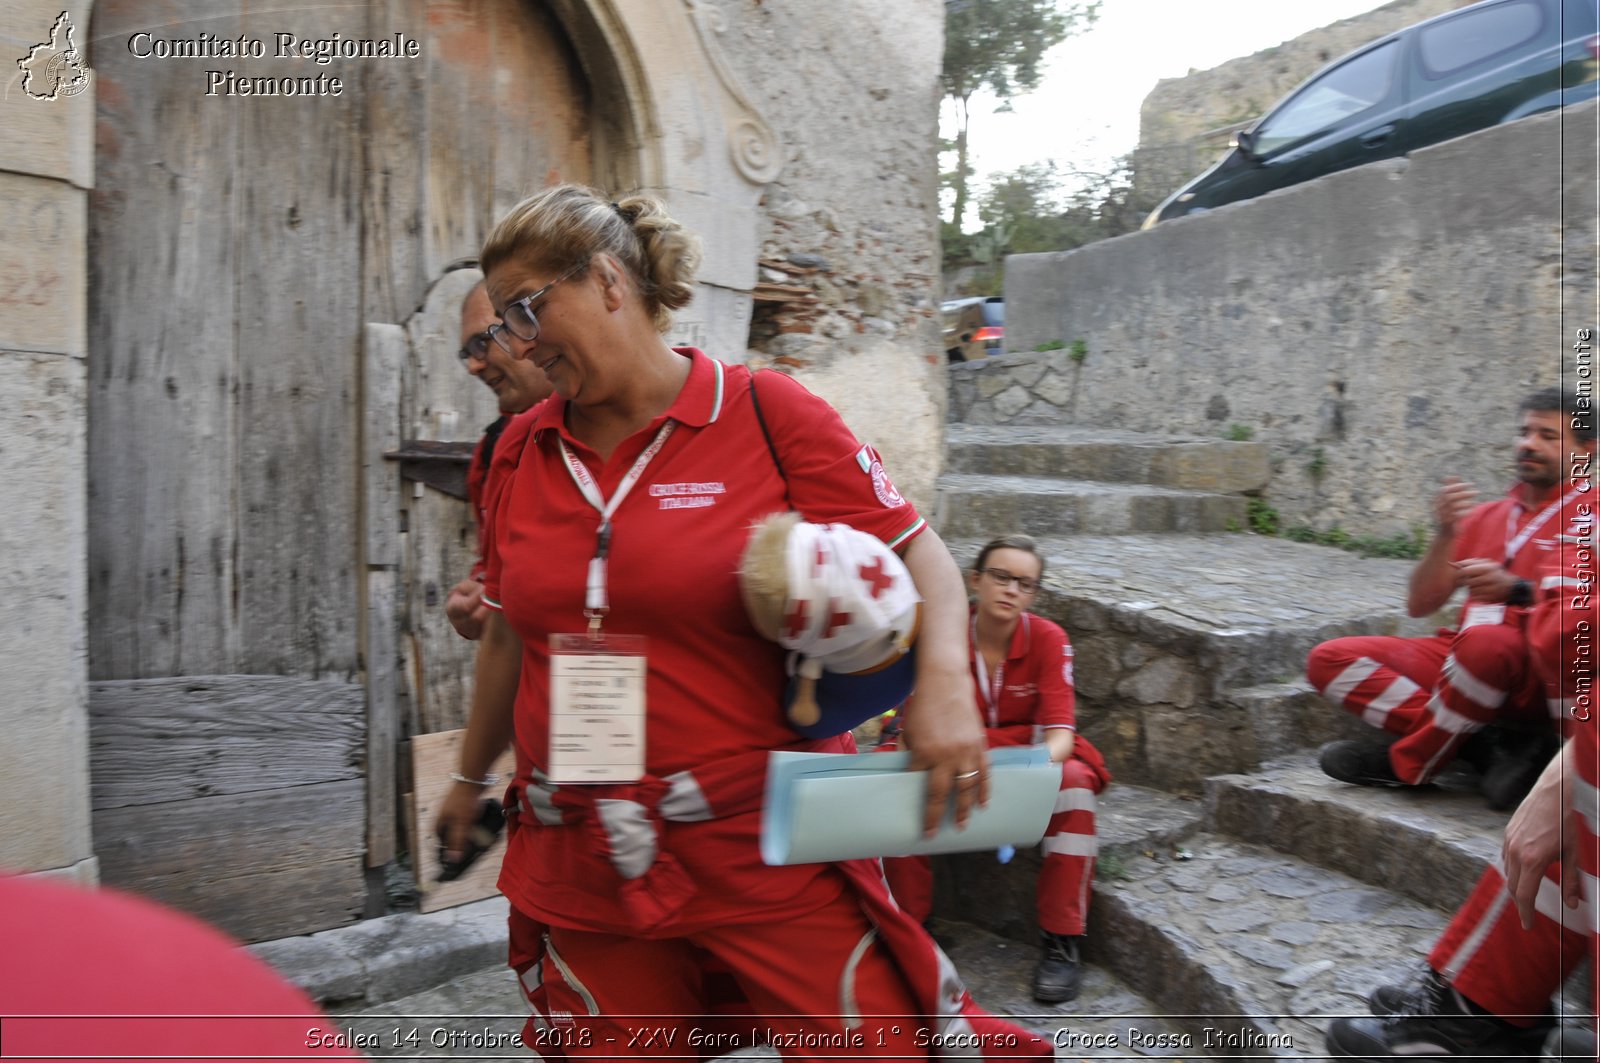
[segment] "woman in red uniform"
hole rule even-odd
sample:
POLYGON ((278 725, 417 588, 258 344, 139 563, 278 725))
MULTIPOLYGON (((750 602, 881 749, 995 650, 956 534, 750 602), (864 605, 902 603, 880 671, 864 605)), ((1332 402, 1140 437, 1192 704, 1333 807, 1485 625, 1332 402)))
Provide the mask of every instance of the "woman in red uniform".
MULTIPOLYGON (((1033 994, 1040 1002, 1059 1003, 1076 998, 1081 981, 1080 952, 1097 844, 1094 826, 1096 796, 1111 779, 1098 750, 1076 734, 1074 723, 1073 650, 1064 631, 1055 623, 1025 610, 1037 591, 1044 564, 1032 538, 1017 534, 995 539, 983 547, 968 577, 973 600, 969 629, 972 680, 989 747, 1045 743, 1062 769, 1061 792, 1041 846, 1043 857, 1037 891, 1037 911, 1043 937, 1043 953, 1034 975, 1033 994)), ((932 909, 932 871, 927 858, 914 857, 884 861, 895 897, 912 917, 925 921, 932 909)))
POLYGON ((554 1022, 542 1036, 574 1057, 632 1057, 703 1051, 701 962, 708 956, 731 971, 760 1019, 751 1023, 789 1057, 919 1055, 958 1043, 967 1055, 1049 1055, 1049 1045, 977 1011, 930 940, 889 901, 872 862, 765 867, 758 852, 765 759, 774 748, 851 752, 849 736, 808 742, 787 729, 782 712, 783 652, 751 627, 737 587, 737 561, 755 520, 792 507, 809 521, 851 524, 899 550, 925 602, 914 697, 905 721, 930 784, 924 827, 931 831, 952 800, 960 822, 986 794, 985 753, 966 682, 959 573, 946 550, 832 408, 780 373, 752 374, 662 340, 671 312, 690 300, 696 241, 647 196, 608 202, 588 189, 560 185, 517 205, 491 234, 480 255, 500 324, 493 340, 546 372, 556 395, 506 428, 490 473, 485 598, 492 611, 479 652, 475 698, 456 784, 439 816, 449 846, 461 846, 492 757, 513 735, 518 769, 506 803, 516 810, 499 885, 512 904, 512 953, 520 970, 540 958, 554 1022))

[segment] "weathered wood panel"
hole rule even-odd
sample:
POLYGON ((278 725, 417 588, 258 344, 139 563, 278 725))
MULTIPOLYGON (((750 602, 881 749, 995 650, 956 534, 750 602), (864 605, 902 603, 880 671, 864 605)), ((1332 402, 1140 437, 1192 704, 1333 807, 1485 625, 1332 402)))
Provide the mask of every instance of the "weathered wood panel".
POLYGON ((155 899, 201 917, 249 942, 347 924, 361 917, 366 893, 363 867, 364 785, 357 779, 243 794, 94 811, 92 822, 102 881, 155 899))
MULTIPOLYGON (((423 168, 418 147, 423 130, 417 104, 426 94, 426 59, 365 64, 361 91, 365 113, 363 184, 361 206, 362 228, 362 298, 360 321, 400 323, 417 307, 430 279, 421 255, 422 235, 423 168)), ((371 0, 367 6, 370 34, 373 39, 389 38, 395 31, 418 37, 424 34, 426 0, 371 0)))
MULTIPOLYGON (((460 746, 465 733, 462 729, 413 737, 411 744, 414 789, 411 815, 413 864, 420 893, 419 910, 426 913, 498 894, 497 880, 505 849, 505 835, 459 879, 444 884, 436 881, 439 872, 438 847, 434 826, 440 804, 453 783, 448 776, 459 767, 460 746)), ((513 774, 515 767, 514 753, 508 748, 495 762, 491 769, 504 782, 513 774)), ((505 787, 498 785, 486 791, 485 796, 499 798, 505 787)))
MULTIPOLYGON (((240 243, 237 311, 241 392, 238 491, 240 517, 239 619, 243 647, 239 671, 268 674, 355 675, 358 659, 356 596, 359 414, 362 109, 358 91, 337 96, 234 100, 239 116, 238 173, 247 175, 232 223, 240 243)), ((267 39, 286 28, 313 40, 351 31, 352 13, 348 8, 298 5, 289 10, 246 9, 244 33, 267 39)), ((304 76, 309 67, 296 59, 268 59, 250 64, 251 74, 304 76)), ((317 69, 359 81, 361 62, 350 60, 317 69)))
POLYGON ((454 258, 474 255, 496 219, 521 198, 554 182, 590 180, 589 91, 567 38, 544 4, 530 4, 520 0, 429 0, 427 11, 429 34, 426 111, 428 131, 425 165, 424 260, 429 276, 436 276, 454 258))
MULTIPOLYGON (((165 20, 144 18, 142 5, 99 5, 93 27, 97 119, 94 186, 89 210, 89 652, 92 678, 238 671, 239 627, 233 591, 239 558, 235 506, 239 384, 235 338, 235 277, 241 248, 229 223, 239 194, 235 165, 239 108, 205 100, 197 66, 136 59, 127 49, 129 35, 165 20)), ((222 38, 241 33, 238 2, 209 3, 205 27, 222 38)))
POLYGON ((368 806, 368 866, 381 866, 396 856, 397 750, 404 733, 400 716, 399 568, 402 557, 401 483, 398 468, 383 456, 399 446, 401 439, 399 405, 407 347, 404 330, 396 325, 368 324, 364 330, 362 468, 364 494, 362 530, 363 598, 366 608, 363 628, 367 718, 368 806))
POLYGON ((252 940, 304 932, 348 922, 360 915, 366 896, 363 854, 366 847, 364 693, 360 685, 270 676, 207 676, 93 683, 90 690, 92 830, 103 882, 154 896, 252 940))
MULTIPOLYGON (((476 644, 460 638, 444 615, 443 606, 450 587, 469 574, 476 552, 476 522, 468 504, 425 487, 408 494, 404 593, 406 626, 420 733, 463 727, 469 706, 476 644)), ((493 393, 463 369, 458 359, 461 302, 482 274, 473 268, 451 271, 431 287, 421 308, 406 324, 409 347, 405 373, 403 415, 412 438, 475 440, 498 413, 493 393)))
POLYGON ((90 693, 91 806, 101 809, 171 802, 200 797, 228 795, 360 778, 364 756, 363 690, 359 685, 267 676, 210 676, 91 683, 90 693))

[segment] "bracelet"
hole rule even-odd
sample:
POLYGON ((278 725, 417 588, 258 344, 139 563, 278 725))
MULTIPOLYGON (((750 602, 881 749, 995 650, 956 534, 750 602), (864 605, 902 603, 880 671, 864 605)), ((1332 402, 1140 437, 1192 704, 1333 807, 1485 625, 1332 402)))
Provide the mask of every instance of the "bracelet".
POLYGON ((498 780, 498 776, 494 773, 487 773, 483 779, 475 779, 468 777, 457 771, 452 771, 448 776, 454 782, 484 787, 493 786, 498 780))

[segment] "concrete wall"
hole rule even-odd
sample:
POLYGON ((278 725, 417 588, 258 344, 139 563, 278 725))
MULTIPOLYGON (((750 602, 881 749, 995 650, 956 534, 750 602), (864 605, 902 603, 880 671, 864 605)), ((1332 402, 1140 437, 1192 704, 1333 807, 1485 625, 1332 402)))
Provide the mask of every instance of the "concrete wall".
POLYGON ((723 44, 755 104, 783 141, 783 165, 761 200, 763 281, 810 292, 756 305, 757 343, 748 361, 784 369, 835 405, 859 436, 880 448, 900 490, 928 510, 941 460, 945 386, 938 320, 937 122, 944 11, 938 0, 836 0, 826 4, 725 3, 723 44))
POLYGON ((1225 435, 1238 424, 1271 447, 1274 476, 1265 495, 1288 521, 1364 534, 1397 534, 1428 521, 1435 484, 1446 474, 1462 475, 1493 496, 1510 482, 1517 402, 1531 388, 1558 383, 1578 328, 1596 325, 1596 105, 1591 103, 1474 134, 1396 161, 1368 166, 1071 252, 1013 257, 1007 261, 1008 350, 1029 352, 1042 343, 1084 341, 1088 353, 1080 365, 1067 350, 1002 358, 952 369, 952 419, 984 423, 1080 423, 1144 431, 1225 435))
POLYGON ((49 38, 52 25, 65 7, 76 27, 75 44, 86 50, 90 3, 24 0, 6 5, 0 45, 8 67, 0 108, 0 223, 0 462, 7 471, 0 484, 0 596, 9 606, 0 617, 0 643, 7 657, 0 674, 0 870, 51 871, 92 883, 98 875, 90 844, 87 733, 85 462, 85 211, 92 174, 93 86, 75 96, 40 101, 24 93, 14 60, 49 38))
POLYGON ((1477 0, 1396 0, 1368 12, 1313 30, 1281 44, 1181 78, 1160 80, 1141 105, 1136 181, 1140 190, 1163 196, 1212 164, 1224 149, 1233 130, 1256 119, 1292 89, 1333 60, 1373 40, 1436 15, 1465 6, 1477 0))

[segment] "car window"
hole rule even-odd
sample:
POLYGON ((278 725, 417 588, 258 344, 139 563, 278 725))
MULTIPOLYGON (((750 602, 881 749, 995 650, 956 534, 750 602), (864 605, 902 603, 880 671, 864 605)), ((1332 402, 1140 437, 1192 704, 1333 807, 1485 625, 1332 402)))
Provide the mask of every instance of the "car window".
POLYGON ((1254 149, 1262 155, 1335 126, 1344 119, 1368 109, 1386 97, 1391 86, 1399 42, 1389 41, 1342 64, 1315 80, 1263 122, 1254 134, 1254 149))
POLYGON ((989 301, 984 304, 984 315, 985 323, 992 326, 1003 326, 1005 321, 1004 303, 1000 301, 989 301))
POLYGON ((1537 36, 1542 28, 1544 17, 1541 5, 1533 0, 1518 0, 1483 9, 1470 11, 1437 24, 1424 27, 1419 34, 1419 47, 1425 77, 1437 80, 1496 55, 1518 48, 1537 36))

